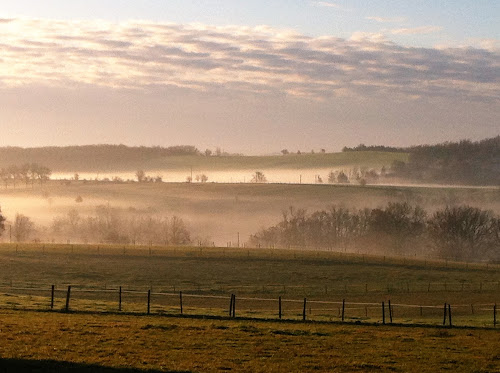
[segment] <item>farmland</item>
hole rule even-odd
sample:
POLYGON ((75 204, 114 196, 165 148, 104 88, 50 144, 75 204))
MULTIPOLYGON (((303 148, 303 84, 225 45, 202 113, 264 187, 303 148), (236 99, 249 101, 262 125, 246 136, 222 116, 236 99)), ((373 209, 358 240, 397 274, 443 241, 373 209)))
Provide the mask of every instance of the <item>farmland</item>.
MULTIPOLYGON (((492 329, 491 311, 481 312, 481 304, 498 302, 499 267, 495 265, 423 261, 406 258, 374 257, 327 252, 306 252, 283 250, 251 250, 220 248, 203 248, 61 245, 11 245, 0 246, 1 297, 0 301, 2 325, 0 336, 6 343, 0 347, 1 366, 30 366, 89 371, 102 365, 118 372, 127 369, 198 372, 227 370, 244 371, 363 371, 369 369, 405 371, 434 371, 437 367, 458 372, 495 371, 499 368, 498 331, 492 329), (441 307, 420 318, 418 311, 403 315, 404 309, 396 307, 395 325, 382 325, 379 306, 370 310, 367 318, 348 307, 345 323, 341 323, 336 309, 325 310, 313 302, 305 324, 301 320, 301 311, 285 308, 283 321, 277 321, 277 296, 290 300, 306 298, 312 301, 378 302, 391 299, 394 304, 440 305, 446 300, 454 309, 454 326, 478 326, 482 329, 438 328, 442 320, 441 307), (57 286, 54 311, 64 309, 66 285, 72 284, 74 290, 69 313, 50 312, 50 283, 57 286), (230 292, 237 295, 236 319, 228 319, 227 312, 230 292), (184 315, 179 315, 178 296, 170 298, 165 294, 184 291, 184 315), (117 285, 123 286, 124 292, 122 312, 117 308, 117 285), (153 292, 151 315, 146 315, 146 289, 153 292), (464 304, 477 306, 474 315, 457 307, 464 304), (271 304, 254 299, 276 299, 271 304), (421 323, 436 326, 422 328, 421 323), (95 292, 77 291, 85 288, 95 292), (212 318, 197 318, 203 314, 212 318), (413 327, 401 326, 412 322, 413 327)), ((291 308, 302 308, 300 303, 291 308)))

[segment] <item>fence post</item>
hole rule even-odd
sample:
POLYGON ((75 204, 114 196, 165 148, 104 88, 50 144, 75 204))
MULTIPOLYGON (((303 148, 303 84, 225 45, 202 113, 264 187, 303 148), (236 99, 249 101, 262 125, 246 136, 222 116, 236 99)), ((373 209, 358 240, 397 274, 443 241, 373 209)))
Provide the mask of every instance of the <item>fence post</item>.
POLYGON ((447 303, 444 303, 444 310, 443 323, 443 327, 446 323, 447 309, 447 303))
POLYGON ((183 312, 183 302, 182 291, 179 292, 180 308, 180 313, 182 316, 183 312))
POLYGON ((119 311, 122 311, 122 286, 120 286, 119 289, 119 308, 118 306, 119 311))
POLYGON ((52 285, 51 288, 51 303, 50 305, 52 311, 54 307, 54 301, 55 289, 55 285, 52 285))
POLYGON ((344 322, 345 310, 345 299, 343 299, 342 306, 342 311, 341 318, 342 322, 344 322))
POLYGON ((302 318, 304 322, 306 319, 306 306, 307 300, 308 299, 304 298, 303 309, 303 316, 302 318))
POLYGON ((385 326, 385 305, 383 301, 382 303, 382 317, 383 323, 385 326))
POLYGON ((150 314, 150 310, 151 296, 151 291, 149 288, 148 292, 147 303, 147 312, 148 316, 150 314))
POLYGON ((280 295, 279 297, 279 318, 281 321, 282 317, 282 299, 280 295))
POLYGON ((65 307, 65 311, 68 312, 69 310, 70 297, 71 289, 71 285, 69 285, 67 291, 66 303, 65 307))
POLYGON ((448 304, 448 310, 449 322, 449 326, 452 327, 452 321, 451 306, 452 305, 448 304))
POLYGON ((237 317, 235 315, 236 305, 235 307, 236 303, 236 295, 233 295, 233 301, 232 308, 233 306, 232 313, 233 318, 237 317))
POLYGON ((391 301, 389 299, 388 303, 389 309, 389 314, 390 322, 392 325, 393 320, 392 309, 391 305, 391 301))
POLYGON ((495 303, 493 310, 493 322, 495 328, 497 323, 496 319, 496 316, 497 306, 495 303))
POLYGON ((235 295, 231 294, 230 300, 229 311, 229 317, 233 316, 232 315, 233 303, 233 296, 235 295))

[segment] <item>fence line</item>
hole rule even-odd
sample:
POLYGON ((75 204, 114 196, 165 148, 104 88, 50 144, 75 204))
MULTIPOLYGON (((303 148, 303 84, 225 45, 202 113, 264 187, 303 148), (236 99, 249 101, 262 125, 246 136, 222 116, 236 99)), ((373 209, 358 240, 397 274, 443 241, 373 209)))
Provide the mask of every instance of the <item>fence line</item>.
MULTIPOLYGON (((187 311, 195 311, 200 315, 209 311, 213 313, 214 309, 221 311, 220 316, 227 315, 227 306, 225 302, 229 300, 229 315, 234 318, 236 313, 236 304, 239 305, 238 315, 249 315, 257 319, 258 311, 263 319, 275 318, 278 314, 281 320, 284 314, 288 314, 289 320, 298 319, 301 314, 303 320, 313 320, 313 312, 319 317, 340 318, 343 322, 346 318, 360 322, 363 314, 365 320, 378 320, 386 324, 386 307, 388 307, 391 324, 395 315, 395 308, 408 325, 415 324, 415 320, 408 322, 410 315, 403 310, 419 310, 419 316, 429 323, 430 317, 436 317, 431 323, 439 323, 442 318, 441 313, 442 305, 427 305, 395 303, 360 302, 332 301, 308 299, 293 299, 250 297, 237 297, 234 293, 230 297, 219 295, 187 294, 183 292, 158 292, 134 290, 112 289, 100 289, 78 288, 68 285, 66 289, 56 289, 54 284, 49 287, 14 287, 6 289, 0 288, 0 291, 9 290, 24 292, 20 294, 10 294, 4 291, 3 295, 10 297, 14 295, 32 297, 36 291, 41 299, 40 292, 50 294, 50 309, 54 309, 54 293, 63 294, 57 297, 58 301, 65 299, 65 306, 60 310, 68 311, 76 309, 80 306, 79 301, 95 302, 90 304, 91 310, 96 310, 98 299, 75 299, 74 294, 102 294, 107 296, 116 295, 116 299, 106 299, 105 305, 108 310, 117 306, 118 312, 122 311, 123 303, 122 297, 126 294, 143 297, 141 302, 127 302, 138 307, 142 302, 146 303, 147 295, 147 314, 154 313, 153 307, 159 313, 171 312, 186 315, 187 311), (202 304, 186 304, 186 298, 219 301, 217 306, 202 304), (158 307, 167 307, 158 298, 175 298, 179 303, 171 304, 167 311, 158 307), (286 303, 293 305, 303 304, 302 308, 296 307, 286 308, 281 305, 286 303), (423 310, 437 310, 436 314, 428 314, 424 319, 423 310), (258 306, 259 302, 271 303, 266 307, 258 306), (324 315, 332 312, 337 314, 324 315), (337 306, 332 308, 322 306, 337 306), (245 302, 252 303, 245 306, 245 302), (71 294, 73 298, 70 304, 71 294)), ((454 312, 454 320, 470 310, 470 315, 476 315, 483 326, 492 324, 496 327, 496 316, 497 308, 496 303, 464 304, 452 304, 444 303, 445 322, 448 314, 450 326, 452 308, 454 312)), ((40 309, 44 309, 45 302, 37 301, 36 306, 40 309)), ((0 307, 6 307, 0 303, 0 307)), ((139 311, 133 311, 139 313, 144 313, 139 311)))

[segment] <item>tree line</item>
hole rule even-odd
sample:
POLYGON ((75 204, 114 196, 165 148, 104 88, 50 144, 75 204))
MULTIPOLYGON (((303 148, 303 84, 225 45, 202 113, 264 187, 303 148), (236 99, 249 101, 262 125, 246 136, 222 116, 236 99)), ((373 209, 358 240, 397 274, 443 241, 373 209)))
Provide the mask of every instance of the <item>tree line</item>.
POLYGON ((369 151, 402 152, 410 153, 408 162, 394 161, 387 176, 422 182, 435 182, 452 184, 491 185, 500 185, 500 136, 495 137, 474 142, 469 140, 462 140, 458 142, 447 142, 435 145, 422 145, 403 148, 380 146, 367 146, 363 144, 353 148, 344 147, 343 152, 356 151, 369 151))
POLYGON ((18 185, 25 184, 26 186, 30 185, 34 185, 35 182, 39 182, 41 184, 50 179, 51 171, 48 167, 35 163, 27 163, 20 166, 15 165, 11 165, 7 167, 0 169, 0 180, 6 189, 9 185, 15 187, 18 185))
POLYGON ((449 206, 430 214, 422 208, 408 203, 394 202, 382 208, 353 210, 343 207, 333 206, 326 210, 317 211, 309 214, 303 209, 290 208, 283 212, 281 220, 278 224, 261 230, 250 237, 250 245, 257 246, 291 248, 315 248, 356 251, 363 250, 379 254, 412 255, 429 255, 442 258, 471 261, 500 259, 500 217, 489 211, 469 206, 449 206))
MULTIPOLYGON (((37 227, 29 217, 18 213, 10 225, 10 239, 16 242, 41 241, 46 242, 66 242, 124 244, 186 245, 191 243, 191 234, 183 220, 176 216, 162 216, 152 213, 139 213, 135 211, 127 211, 100 204, 95 209, 94 213, 89 215, 82 215, 75 209, 71 210, 66 214, 55 218, 49 227, 37 227)), ((6 219, 0 212, 0 235, 5 231, 6 219)))

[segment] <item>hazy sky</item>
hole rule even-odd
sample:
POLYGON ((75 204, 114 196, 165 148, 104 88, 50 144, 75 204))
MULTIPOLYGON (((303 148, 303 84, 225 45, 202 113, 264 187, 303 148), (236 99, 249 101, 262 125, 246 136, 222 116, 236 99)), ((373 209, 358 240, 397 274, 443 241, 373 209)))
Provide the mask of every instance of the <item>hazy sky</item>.
POLYGON ((103 143, 122 143, 130 145, 163 145, 193 144, 201 149, 219 146, 229 151, 255 154, 276 152, 283 148, 307 150, 325 148, 332 151, 359 143, 401 145, 437 142, 464 138, 477 139, 500 135, 500 0, 431 0, 414 2, 399 0, 376 1, 358 0, 321 1, 279 0, 163 0, 38 1, 18 0, 0 8, 0 146, 34 146, 103 143))

